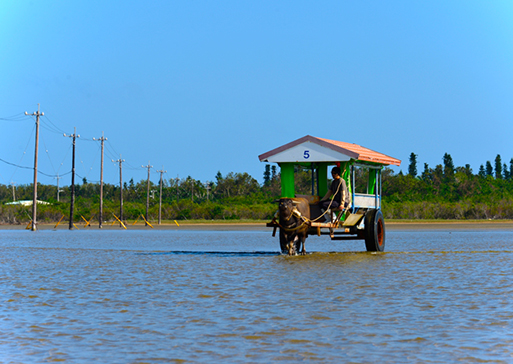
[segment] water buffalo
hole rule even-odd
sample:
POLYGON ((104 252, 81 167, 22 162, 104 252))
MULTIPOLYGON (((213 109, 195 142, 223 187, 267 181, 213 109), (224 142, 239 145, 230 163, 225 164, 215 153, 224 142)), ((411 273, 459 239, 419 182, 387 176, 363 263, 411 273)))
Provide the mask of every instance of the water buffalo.
POLYGON ((303 198, 281 198, 279 201, 279 209, 280 241, 280 246, 283 253, 287 252, 290 255, 294 255, 299 252, 302 243, 301 255, 306 254, 305 247, 305 241, 308 235, 310 212, 309 202, 303 198))

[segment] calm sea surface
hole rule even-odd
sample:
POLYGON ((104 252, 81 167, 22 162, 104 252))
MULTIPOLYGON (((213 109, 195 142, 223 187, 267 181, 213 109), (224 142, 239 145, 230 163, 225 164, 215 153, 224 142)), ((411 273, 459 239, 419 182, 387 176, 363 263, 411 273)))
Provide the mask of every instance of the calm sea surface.
POLYGON ((245 363, 293 362, 422 363, 472 362, 513 363, 513 231, 396 230, 387 232, 386 253, 365 253, 364 242, 332 242, 326 237, 308 237, 307 256, 288 257, 278 254, 278 238, 272 238, 269 230, 243 231, 141 230, 107 231, 81 229, 77 231, 44 231, 0 230, 0 363, 33 363, 59 361, 73 363, 212 363, 216 362, 245 363))

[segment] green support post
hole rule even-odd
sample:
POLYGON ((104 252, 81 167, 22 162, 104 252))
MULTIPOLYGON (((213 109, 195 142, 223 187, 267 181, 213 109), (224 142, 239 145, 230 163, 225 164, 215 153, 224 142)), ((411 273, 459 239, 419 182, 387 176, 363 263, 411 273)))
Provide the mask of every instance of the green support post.
POLYGON ((281 197, 286 198, 295 198, 294 175, 294 163, 279 163, 280 168, 281 178, 281 197))
POLYGON ((342 175, 341 177, 345 180, 348 190, 349 194, 352 194, 352 188, 350 176, 351 170, 351 166, 350 162, 341 162, 340 165, 342 175))
POLYGON ((377 175, 377 170, 375 169, 369 169, 368 191, 368 194, 375 194, 376 181, 377 175))
POLYGON ((328 190, 328 181, 327 183, 328 175, 328 164, 326 163, 319 163, 318 168, 318 184, 319 198, 323 198, 326 194, 328 190))

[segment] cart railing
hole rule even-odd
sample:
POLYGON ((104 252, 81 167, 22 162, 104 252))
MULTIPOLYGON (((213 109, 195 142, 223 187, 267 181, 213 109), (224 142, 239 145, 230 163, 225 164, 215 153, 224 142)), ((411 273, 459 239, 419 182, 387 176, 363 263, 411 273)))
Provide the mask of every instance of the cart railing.
POLYGON ((353 207, 358 208, 372 208, 377 209, 381 208, 381 200, 380 195, 370 194, 360 194, 356 193, 355 195, 354 193, 354 198, 353 207))

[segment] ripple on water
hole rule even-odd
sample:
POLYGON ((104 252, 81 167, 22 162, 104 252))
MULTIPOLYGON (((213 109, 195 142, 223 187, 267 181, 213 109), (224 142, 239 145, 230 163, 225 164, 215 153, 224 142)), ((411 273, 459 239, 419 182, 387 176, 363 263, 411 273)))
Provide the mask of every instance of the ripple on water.
POLYGON ((513 354, 512 320, 513 270, 510 232, 388 232, 386 254, 361 253, 361 242, 336 244, 313 236, 308 241, 309 255, 290 257, 278 254, 276 241, 266 232, 183 232, 149 231, 63 233, 59 232, 39 232, 32 234, 6 231, 0 241, 1 292, 0 321, 0 349, 6 361, 60 361, 78 363, 101 361, 110 363, 175 361, 192 362, 228 361, 233 362, 317 361, 326 362, 432 362, 477 361, 510 362, 513 354))

